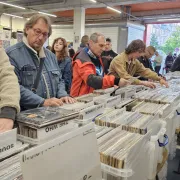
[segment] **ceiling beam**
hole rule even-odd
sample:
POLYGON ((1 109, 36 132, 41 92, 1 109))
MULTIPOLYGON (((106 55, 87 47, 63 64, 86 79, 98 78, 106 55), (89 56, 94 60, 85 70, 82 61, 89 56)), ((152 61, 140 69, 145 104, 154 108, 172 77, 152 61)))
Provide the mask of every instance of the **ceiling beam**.
MULTIPOLYGON (((43 11, 51 13, 53 12, 60 11, 68 10, 73 9, 76 7, 93 8, 107 7, 106 6, 106 4, 110 6, 125 5, 135 4, 140 3, 147 3, 148 0, 102 0, 96 0, 99 2, 97 3, 93 3, 88 0, 83 0, 85 1, 79 0, 64 0, 64 2, 57 3, 57 0, 51 1, 52 2, 48 1, 49 3, 46 3, 47 1, 41 1, 41 3, 36 1, 33 3, 28 3, 25 1, 23 1, 23 3, 19 4, 19 5, 23 6, 27 8, 26 10, 28 14, 31 13, 35 13, 28 9, 33 9, 39 11, 43 11), (104 3, 101 3, 102 2, 104 3)), ((6 9, 0 9, 1 12, 4 11, 7 13, 13 13, 17 15, 21 15, 21 14, 25 13, 25 11, 17 10, 14 8, 8 8, 6 9)), ((152 1, 148 1, 149 2, 160 2, 157 0, 150 0, 152 1)), ((18 0, 13 1, 16 2, 18 4, 18 0)), ((163 1, 170 1, 168 0, 160 0, 163 1)), ((19 0, 19 3, 22 2, 22 1, 19 0)), ((7 1, 10 2, 14 2, 12 1, 7 1)))

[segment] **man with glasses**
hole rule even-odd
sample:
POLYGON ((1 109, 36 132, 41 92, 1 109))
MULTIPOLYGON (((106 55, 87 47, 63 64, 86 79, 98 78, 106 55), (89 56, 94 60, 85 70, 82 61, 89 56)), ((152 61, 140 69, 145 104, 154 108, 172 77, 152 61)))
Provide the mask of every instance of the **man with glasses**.
POLYGON ((115 85, 120 86, 124 86, 130 84, 130 82, 120 77, 116 78, 112 75, 105 75, 103 66, 101 56, 102 53, 105 48, 105 36, 99 33, 93 33, 90 37, 90 39, 87 47, 78 52, 77 53, 73 58, 73 77, 71 91, 71 96, 76 97, 80 96, 85 94, 92 93, 94 89, 104 89, 109 87, 113 87, 115 85))
POLYGON ((24 33, 23 42, 18 43, 11 47, 7 49, 7 55, 9 56, 11 64, 15 67, 15 72, 18 78, 20 86, 21 98, 20 100, 21 110, 24 110, 44 106, 59 106, 64 103, 73 103, 75 100, 68 96, 65 90, 65 86, 63 81, 61 77, 61 73, 58 68, 57 60, 54 54, 45 48, 44 49, 43 45, 52 32, 51 24, 50 19, 46 16, 40 14, 32 16, 30 20, 26 22, 24 29, 24 33))
POLYGON ((138 60, 143 64, 145 68, 148 68, 152 70, 153 72, 153 68, 150 60, 150 57, 151 59, 154 54, 156 50, 153 46, 148 46, 145 51, 144 55, 139 57, 138 60))
MULTIPOLYGON (((148 46, 147 48, 146 46, 145 53, 137 59, 143 64, 145 68, 149 68, 150 70, 154 71, 153 66, 152 68, 152 64, 150 59, 150 57, 151 59, 154 54, 156 50, 153 46, 148 46)), ((143 80, 149 80, 147 78, 141 77, 138 79, 143 80)), ((135 76, 137 76, 136 74, 135 76)))

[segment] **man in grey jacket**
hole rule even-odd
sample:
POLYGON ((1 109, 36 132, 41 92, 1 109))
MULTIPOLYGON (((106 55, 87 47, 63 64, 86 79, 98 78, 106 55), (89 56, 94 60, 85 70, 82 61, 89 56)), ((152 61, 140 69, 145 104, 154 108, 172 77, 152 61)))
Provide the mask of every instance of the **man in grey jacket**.
POLYGON ((20 97, 20 93, 18 81, 16 75, 15 76, 13 65, 12 67, 10 63, 8 57, 5 52, 1 47, 0 50, 0 133, 11 129, 13 128, 13 126, 16 114, 20 111, 19 103, 20 97))
POLYGON ((43 45, 52 32, 51 23, 49 17, 39 14, 32 16, 30 20, 26 22, 24 29, 24 33, 23 42, 18 43, 11 47, 6 51, 10 59, 11 63, 15 68, 15 72, 18 78, 20 86, 21 98, 20 102, 21 110, 24 110, 44 106, 59 106, 64 103, 72 103, 76 101, 67 95, 67 93, 65 90, 65 85, 58 67, 57 60, 54 54, 47 49, 43 47, 43 45), (43 67, 39 77, 40 77, 39 82, 37 83, 37 75, 39 71, 41 65, 40 65, 43 60, 43 67), (38 84, 37 88, 34 88, 35 84, 37 84, 38 84))

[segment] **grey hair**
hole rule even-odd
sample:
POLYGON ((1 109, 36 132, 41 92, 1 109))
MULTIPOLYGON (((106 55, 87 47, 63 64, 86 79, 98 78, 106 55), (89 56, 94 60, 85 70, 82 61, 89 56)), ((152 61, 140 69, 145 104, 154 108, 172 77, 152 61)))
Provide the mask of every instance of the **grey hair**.
POLYGON ((91 34, 90 39, 91 40, 95 43, 97 43, 98 39, 98 37, 103 36, 105 39, 105 36, 103 34, 95 32, 96 33, 91 34))
POLYGON ((26 32, 26 28, 31 28, 36 24, 39 19, 43 19, 48 26, 49 28, 48 38, 52 33, 52 30, 51 21, 49 17, 45 15, 39 14, 35 14, 37 15, 33 15, 30 19, 31 20, 29 20, 25 23, 24 30, 24 35, 27 36, 26 32))

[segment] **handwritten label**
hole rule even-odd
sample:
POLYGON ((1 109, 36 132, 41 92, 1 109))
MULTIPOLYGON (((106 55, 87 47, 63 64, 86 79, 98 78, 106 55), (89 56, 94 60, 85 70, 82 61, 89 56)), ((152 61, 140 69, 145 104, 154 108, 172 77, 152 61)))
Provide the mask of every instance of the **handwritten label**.
POLYGON ((79 126, 77 124, 71 121, 65 121, 63 122, 51 125, 48 126, 40 129, 37 129, 37 139, 41 140, 49 137, 54 135, 58 133, 62 133, 67 130, 71 128, 79 126))

